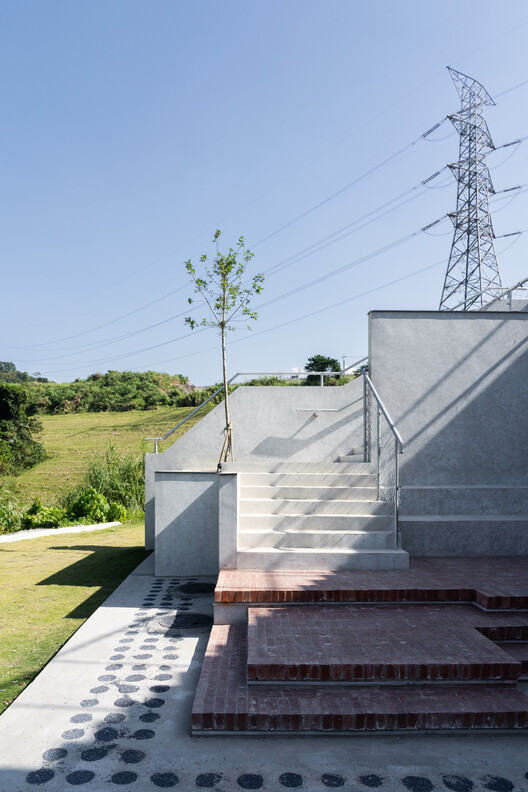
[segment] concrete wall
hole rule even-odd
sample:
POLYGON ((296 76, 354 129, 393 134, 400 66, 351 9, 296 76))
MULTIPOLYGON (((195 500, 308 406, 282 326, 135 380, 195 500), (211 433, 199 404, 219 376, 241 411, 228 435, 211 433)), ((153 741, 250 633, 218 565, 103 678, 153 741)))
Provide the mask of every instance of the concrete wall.
POLYGON ((527 313, 380 312, 371 312, 369 328, 370 370, 372 379, 402 435, 406 445, 401 461, 401 485, 502 484, 525 483, 528 475, 528 319, 527 313))
MULTIPOLYGON (((233 424, 235 457, 237 461, 269 462, 294 461, 302 462, 335 461, 340 454, 346 454, 352 447, 363 445, 363 385, 359 378, 344 386, 275 386, 239 387, 230 397, 230 410, 233 424), (318 418, 312 413, 319 411, 318 418)), ((145 544, 148 549, 154 549, 155 501, 155 470, 184 470, 215 471, 223 444, 225 420, 224 405, 220 404, 163 453, 145 455, 146 500, 145 511, 145 544)))
POLYGON ((180 472, 178 473, 157 471, 155 475, 155 574, 160 576, 201 575, 213 575, 219 572, 219 552, 218 529, 219 514, 218 503, 218 484, 219 476, 215 473, 180 472))

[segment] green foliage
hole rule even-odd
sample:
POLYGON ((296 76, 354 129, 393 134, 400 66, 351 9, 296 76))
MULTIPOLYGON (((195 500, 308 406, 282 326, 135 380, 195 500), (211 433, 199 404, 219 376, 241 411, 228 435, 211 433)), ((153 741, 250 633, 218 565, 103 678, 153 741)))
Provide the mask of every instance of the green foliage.
POLYGON ((49 382, 46 378, 41 377, 38 371, 34 375, 30 375, 26 372, 21 372, 17 370, 14 363, 6 361, 0 361, 0 382, 21 383, 32 382, 49 382))
POLYGON ((26 410, 27 406, 27 391, 20 385, 0 383, 0 473, 5 475, 18 473, 25 469, 32 467, 46 458, 46 453, 43 445, 35 440, 33 435, 38 435, 42 429, 40 421, 34 417, 28 417, 26 410))
POLYGON ((134 410, 147 410, 165 406, 178 406, 181 397, 189 387, 187 378, 181 375, 172 376, 164 373, 154 372, 109 371, 105 374, 92 374, 85 380, 79 379, 72 383, 50 383, 28 382, 26 388, 29 402, 28 413, 64 414, 82 412, 122 412, 134 410))
MULTIPOLYGON (((330 371, 341 372, 341 367, 337 359, 318 354, 310 357, 305 367, 305 371, 325 372, 330 371)), ((320 375, 309 375, 303 383, 309 386, 320 385, 320 375)), ((325 385, 334 385, 339 384, 339 377, 325 377, 324 380, 325 385)))
POLYGON ((92 519, 95 523, 107 521, 107 517, 109 509, 109 503, 105 496, 92 487, 88 487, 80 492, 70 505, 69 512, 76 518, 87 518, 92 519))
POLYGON ((21 526, 21 515, 18 503, 7 490, 0 485, 0 533, 8 533, 20 530, 21 526))
POLYGON ((22 514, 21 521, 22 527, 26 529, 37 528, 51 528, 63 525, 67 525, 70 522, 68 513, 65 509, 58 507, 45 507, 37 498, 26 511, 22 514))
POLYGON ((142 456, 133 453, 121 454, 111 443, 104 452, 92 458, 90 462, 81 487, 83 489, 92 489, 104 496, 109 503, 117 503, 128 509, 135 510, 144 508, 144 465, 142 456))

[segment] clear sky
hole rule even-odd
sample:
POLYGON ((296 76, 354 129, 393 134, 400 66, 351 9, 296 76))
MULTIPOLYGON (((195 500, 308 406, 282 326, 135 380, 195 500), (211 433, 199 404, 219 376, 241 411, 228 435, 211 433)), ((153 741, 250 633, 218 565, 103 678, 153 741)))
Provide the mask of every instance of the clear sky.
MULTIPOLYGON (((456 183, 446 169, 426 187, 420 183, 458 158, 458 138, 447 120, 425 140, 420 136, 459 107, 459 99, 445 66, 449 65, 478 79, 497 100, 485 116, 496 146, 528 135, 528 18, 526 0, 443 0, 442 4, 411 0, 45 0, 0 0, 0 254, 1 280, 0 359, 14 361, 18 368, 62 382, 107 369, 157 370, 188 375, 193 383, 206 384, 221 379, 221 361, 214 329, 192 333, 184 324, 191 288, 182 262, 212 251, 210 240, 218 227, 227 247, 242 234, 255 255, 251 271, 268 273, 263 293, 253 304, 260 315, 251 333, 242 328, 230 337, 230 372, 285 370, 302 366, 310 355, 348 356, 348 364, 366 354, 369 309, 438 309, 453 231, 448 218, 425 234, 419 229, 455 209, 456 183)), ((528 183, 528 142, 492 153, 488 161, 496 190, 528 183)), ((493 218, 496 236, 528 228, 528 191, 493 197, 493 218)), ((503 283, 510 286, 528 274, 528 234, 495 241, 503 283)))

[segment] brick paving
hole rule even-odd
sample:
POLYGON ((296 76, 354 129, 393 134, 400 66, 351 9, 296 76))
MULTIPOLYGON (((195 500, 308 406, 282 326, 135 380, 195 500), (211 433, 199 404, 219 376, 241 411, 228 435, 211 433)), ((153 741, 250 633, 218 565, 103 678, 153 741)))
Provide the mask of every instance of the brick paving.
POLYGON ((193 734, 232 732, 307 732, 324 733, 472 729, 528 729, 528 698, 515 683, 528 664, 528 611, 528 578, 528 558, 412 558, 409 570, 385 571, 354 570, 345 572, 224 570, 220 574, 214 599, 217 606, 248 605, 248 624, 215 625, 212 631, 193 708, 193 734), (493 641, 517 642, 498 647, 493 641))
POLYGON ((354 570, 338 572, 312 571, 221 570, 215 593, 215 603, 229 604, 242 603, 378 602, 474 602, 488 609, 528 609, 528 557, 440 557, 436 558, 412 558, 408 570, 354 570))
MULTIPOLYGON (((505 650, 497 646, 477 630, 471 616, 476 615, 478 623, 492 628, 502 628, 501 614, 482 614, 470 605, 440 607, 406 606, 400 608, 389 606, 326 606, 262 608, 250 608, 248 614, 248 648, 247 681, 368 682, 378 680, 397 682, 424 681, 432 682, 453 681, 496 681, 517 680, 522 666, 505 650)), ((520 622, 528 632, 528 613, 509 619, 518 627, 520 622)))

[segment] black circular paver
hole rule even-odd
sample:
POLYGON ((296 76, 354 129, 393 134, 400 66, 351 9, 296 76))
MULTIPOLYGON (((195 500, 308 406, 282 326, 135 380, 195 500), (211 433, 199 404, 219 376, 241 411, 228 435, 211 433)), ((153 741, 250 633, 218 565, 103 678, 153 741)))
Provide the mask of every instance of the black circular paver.
POLYGON ((149 688, 150 691, 154 693, 162 693, 166 692, 170 690, 170 687, 167 685, 154 685, 149 688))
POLYGON ((144 680, 146 678, 145 675, 141 674, 134 674, 127 676, 125 679, 126 682, 136 682, 144 680))
POLYGON ((114 663, 105 667, 105 670, 110 671, 119 670, 123 668, 123 666, 122 664, 114 663))
POLYGON ((114 701, 114 705, 117 707, 121 708, 125 708, 131 706, 136 703, 133 699, 130 698, 130 697, 126 695, 114 701))
POLYGON ((98 686, 91 689, 90 692, 94 694, 100 694, 106 692, 109 688, 104 685, 100 685, 102 686, 98 686))
POLYGON ((116 654, 111 656, 110 655, 110 660, 114 661, 117 660, 121 660, 125 658, 125 655, 121 654, 116 654))
POLYGON ((122 644, 123 643, 132 643, 134 639, 132 638, 123 638, 118 641, 118 643, 122 644))
POLYGON ((140 632, 139 631, 134 629, 130 629, 124 634, 127 635, 136 635, 140 632))
POLYGON ((237 782, 240 787, 244 789, 260 789, 263 784, 263 778, 260 774, 256 774, 247 773, 242 775, 237 778, 237 782))
POLYGON ((155 732, 150 729, 140 729, 135 732, 131 737, 137 740, 143 740, 150 739, 155 736, 155 732))
POLYGON ((145 644, 146 643, 151 643, 158 642, 159 640, 159 639, 154 637, 151 637, 144 639, 145 644))
POLYGON ((342 775, 336 774, 332 774, 326 773, 322 775, 322 783, 326 786, 334 788, 340 787, 344 785, 345 781, 342 775))
POLYGON ((175 614, 164 615, 158 620, 160 625, 165 628, 171 630, 194 629, 208 627, 212 626, 213 622, 213 618, 209 615, 198 613, 188 613, 180 614, 175 614))
POLYGON ((482 780, 484 787, 492 792, 510 792, 514 789, 514 784, 508 779, 502 777, 494 776, 485 776, 482 780))
POLYGON ((83 707, 87 708, 96 706, 99 702, 98 703, 98 699, 94 698, 90 699, 85 699, 80 702, 80 706, 83 707))
POLYGON ((111 780, 113 784, 120 785, 126 785, 135 782, 137 779, 137 774, 130 771, 122 771, 112 775, 111 780))
POLYGON ((159 681, 164 681, 172 679, 172 674, 164 673, 160 674, 159 674, 154 677, 154 680, 159 681))
POLYGON ((163 659, 168 660, 173 660, 177 659, 178 656, 175 654, 165 654, 164 656, 163 654, 163 659))
POLYGON ((297 788, 302 786, 303 780, 302 776, 296 773, 282 773, 279 778, 279 783, 283 786, 289 788, 297 788))
POLYGON ((121 760, 128 764, 135 764, 141 762, 145 758, 146 754, 141 751, 133 749, 126 749, 121 756, 121 760))
POLYGON ((78 739, 84 735, 84 729, 71 729, 62 733, 61 738, 67 740, 71 740, 78 739))
POLYGON ((107 726, 95 732, 95 739, 101 742, 110 742, 114 740, 119 736, 119 732, 114 728, 107 726))
POLYGON ((148 712, 139 716, 139 719, 143 722, 152 722, 159 719, 160 717, 159 713, 148 712))
POLYGON ((71 717, 70 720, 71 723, 82 723, 91 721, 93 717, 93 715, 89 713, 80 713, 71 717))
POLYGON ((464 776, 453 774, 443 775, 443 782, 446 787, 453 792, 470 792, 473 787, 473 782, 468 778, 464 776))
POLYGON ((91 771, 83 770, 78 770, 73 772, 66 776, 66 780, 69 784, 74 785, 81 785, 87 783, 93 779, 95 775, 95 773, 91 771))
POLYGON ((150 654, 143 654, 145 653, 141 654, 134 655, 134 658, 139 660, 148 659, 152 657, 152 655, 150 654))
POLYGON ((90 748, 86 749, 81 752, 81 759, 88 762, 97 761, 102 759, 106 757, 110 749, 110 746, 103 747, 98 747, 90 748))
POLYGON ((160 665, 159 668, 160 671, 170 671, 172 667, 169 665, 160 665))
POLYGON ((402 779, 403 785, 412 792, 431 792, 434 786, 430 779, 420 776, 407 776, 402 779))
POLYGON ((179 591, 186 594, 205 594, 214 593, 215 587, 215 583, 201 582, 194 582, 190 583, 185 583, 179 587, 179 591))
POLYGON ((98 681, 103 682, 110 682, 115 680, 117 676, 110 674, 106 674, 98 677, 98 681))
POLYGON ((151 776, 151 780, 154 785, 161 788, 170 788, 176 786, 179 782, 179 778, 175 773, 169 772, 157 772, 151 776))
POLYGON ((206 774, 201 774, 196 777, 196 787, 203 788, 211 788, 218 784, 221 781, 222 777, 220 774, 214 773, 204 773, 206 774))
POLYGON ((110 713, 105 716, 104 721, 107 723, 119 723, 125 720, 125 715, 121 713, 110 713))
POLYGON ((359 781, 364 785, 371 788, 375 788, 380 787, 383 783, 383 778, 376 774, 368 774, 360 776, 359 781))
POLYGON ((146 664, 136 664, 132 666, 132 670, 135 671, 143 671, 147 669, 146 664))
POLYGON ((48 768, 42 768, 36 771, 33 771, 27 774, 26 779, 27 783, 34 785, 40 785, 46 783, 53 778, 55 774, 54 771, 48 768))
POLYGON ((42 755, 42 758, 46 761, 50 762, 57 761, 64 758, 68 752, 66 749, 58 748, 54 748, 45 751, 42 755))
POLYGON ((151 698, 149 699, 148 699, 143 702, 144 706, 148 707, 149 708, 158 708, 164 705, 165 704, 165 700, 160 698, 151 698))
POLYGON ((138 691, 140 687, 130 684, 118 684, 117 687, 118 691, 123 694, 133 693, 138 691))

